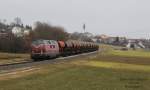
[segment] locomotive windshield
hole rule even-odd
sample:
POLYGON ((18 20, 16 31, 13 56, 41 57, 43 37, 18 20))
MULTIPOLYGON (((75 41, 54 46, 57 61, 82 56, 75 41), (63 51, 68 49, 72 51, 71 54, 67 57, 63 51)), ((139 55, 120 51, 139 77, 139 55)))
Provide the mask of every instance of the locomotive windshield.
POLYGON ((33 41, 32 44, 33 45, 37 45, 44 44, 44 40, 35 40, 37 41, 33 41))
POLYGON ((37 41, 33 41, 32 44, 32 45, 36 45, 47 44, 51 44, 51 41, 49 40, 35 40, 37 41))

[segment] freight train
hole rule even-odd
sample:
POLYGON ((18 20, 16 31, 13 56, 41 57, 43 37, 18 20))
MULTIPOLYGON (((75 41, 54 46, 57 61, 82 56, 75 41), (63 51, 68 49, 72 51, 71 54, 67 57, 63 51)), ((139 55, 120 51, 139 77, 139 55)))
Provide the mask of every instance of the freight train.
POLYGON ((63 41, 47 40, 36 40, 32 42, 31 47, 31 58, 34 60, 44 59, 55 58, 61 56, 66 56, 78 54, 83 53, 97 51, 99 49, 99 45, 95 43, 89 42, 85 42, 73 40, 63 41))

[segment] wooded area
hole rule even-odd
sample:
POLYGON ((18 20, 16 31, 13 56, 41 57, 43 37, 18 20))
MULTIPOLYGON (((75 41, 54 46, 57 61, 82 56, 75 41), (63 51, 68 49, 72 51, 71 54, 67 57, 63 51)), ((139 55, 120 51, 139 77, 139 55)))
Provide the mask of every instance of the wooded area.
POLYGON ((64 29, 64 28, 56 26, 52 26, 46 23, 38 22, 36 22, 36 27, 33 29, 28 27, 31 27, 29 26, 24 28, 29 28, 30 30, 28 35, 25 34, 25 35, 20 36, 13 34, 11 30, 13 29, 9 27, 22 27, 20 28, 24 27, 21 23, 20 25, 17 21, 17 24, 13 26, 9 25, 5 25, 4 23, 0 23, 0 52, 7 52, 20 53, 29 52, 30 50, 30 45, 33 40, 40 39, 45 39, 62 40, 67 40, 69 35, 64 29))

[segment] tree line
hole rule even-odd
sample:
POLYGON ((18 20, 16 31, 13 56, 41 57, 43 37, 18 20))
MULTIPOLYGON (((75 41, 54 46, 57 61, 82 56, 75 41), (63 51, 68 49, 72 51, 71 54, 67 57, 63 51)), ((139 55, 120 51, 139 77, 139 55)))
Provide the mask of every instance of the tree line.
MULTIPOLYGON (((57 26, 52 26, 46 23, 38 22, 35 23, 36 27, 33 29, 29 28, 29 26, 26 28, 30 29, 30 30, 28 35, 24 35, 20 37, 19 37, 11 32, 8 27, 9 27, 9 26, 2 23, 0 23, 0 28, 1 26, 0 31, 0 52, 6 52, 17 53, 21 53, 30 52, 30 46, 32 41, 39 39, 45 39, 62 40, 67 40, 69 36, 69 35, 65 30, 64 28, 57 26)), ((22 25, 22 23, 21 26, 17 25, 17 27, 21 27, 22 25)))
MULTIPOLYGON (((34 27, 33 29, 30 25, 24 25, 21 19, 22 18, 17 17, 13 19, 15 20, 9 24, 6 24, 7 20, 3 20, 3 22, 2 23, 0 19, 0 52, 6 52, 17 53, 21 53, 30 52, 30 46, 32 41, 39 39, 56 40, 61 40, 65 41, 69 39, 79 40, 84 41, 92 41, 91 38, 91 33, 85 32, 87 33, 77 33, 79 32, 72 33, 68 33, 63 27, 57 26, 53 26, 47 23, 43 22, 39 22, 39 21, 34 24, 35 29, 34 27), (13 28, 15 27, 19 27, 21 31, 19 32, 23 32, 23 31, 27 29, 29 31, 28 34, 21 35, 17 35, 17 30, 15 35, 13 32, 13 28)), ((22 34, 24 33, 20 33, 22 34)))

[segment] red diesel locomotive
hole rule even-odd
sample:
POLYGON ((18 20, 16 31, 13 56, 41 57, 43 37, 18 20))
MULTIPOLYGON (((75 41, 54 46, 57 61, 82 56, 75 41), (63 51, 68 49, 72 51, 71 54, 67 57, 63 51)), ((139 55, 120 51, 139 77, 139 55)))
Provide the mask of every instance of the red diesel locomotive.
POLYGON ((86 52, 90 52, 95 51, 99 49, 99 45, 98 45, 94 43, 88 42, 84 42, 73 40, 69 40, 64 42, 64 41, 47 40, 46 40, 35 40, 37 41, 33 41, 31 47, 31 58, 34 60, 49 58, 54 58, 60 56, 65 56, 77 54, 86 52))

